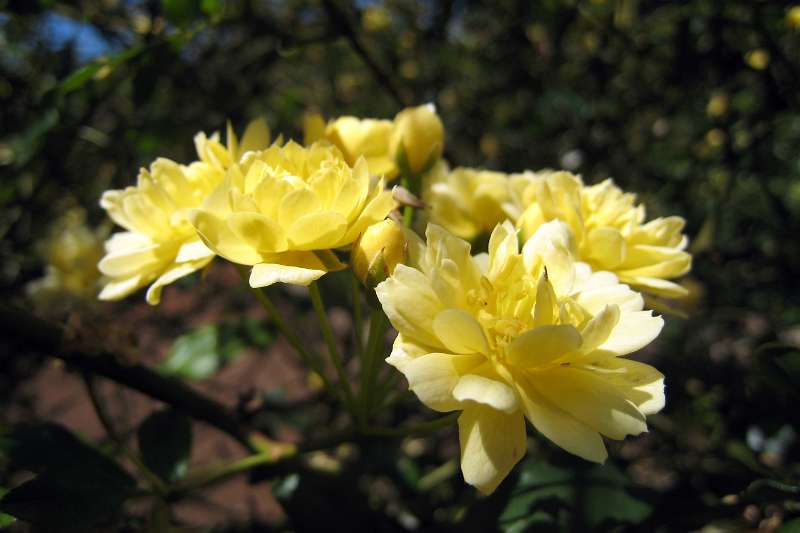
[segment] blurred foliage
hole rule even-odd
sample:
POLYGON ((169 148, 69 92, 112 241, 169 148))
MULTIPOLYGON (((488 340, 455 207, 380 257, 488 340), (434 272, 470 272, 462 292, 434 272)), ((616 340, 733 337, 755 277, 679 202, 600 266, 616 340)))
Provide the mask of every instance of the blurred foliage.
MULTIPOLYGON (((668 404, 663 414, 653 417, 651 434, 613 446, 614 467, 590 469, 541 444, 500 491, 488 499, 478 499, 453 469, 437 470, 453 452, 426 445, 409 454, 409 444, 365 446, 359 461, 347 462, 338 476, 307 473, 284 479, 275 491, 294 527, 310 530, 345 512, 380 530, 441 529, 547 531, 580 527, 609 531, 768 530, 797 531, 800 469, 797 404, 800 381, 800 95, 800 16, 791 2, 760 0, 697 0, 685 2, 626 0, 369 1, 127 0, 1 0, 0 7, 0 289, 4 297, 18 297, 24 284, 44 273, 34 243, 48 235, 48 222, 75 206, 84 206, 93 225, 103 220, 96 201, 103 190, 131 184, 139 167, 162 155, 185 163, 193 158, 192 136, 199 130, 221 130, 227 118, 240 126, 254 116, 265 115, 272 130, 300 140, 303 112, 313 109, 331 117, 346 114, 391 118, 403 105, 434 101, 447 128, 446 156, 452 163, 511 171, 557 166, 580 173, 591 183, 609 176, 645 201, 652 215, 685 215, 696 265, 686 283, 693 293, 685 321, 673 319, 648 358, 667 376, 668 404), (331 497, 319 514, 308 514, 305 497, 331 497)), ((201 379, 238 351, 234 337, 243 345, 267 345, 238 329, 232 337, 210 326, 180 337, 163 369, 201 379)), ((63 487, 48 484, 59 465, 51 465, 25 487, 47 498, 63 496, 63 487)), ((114 510, 129 481, 116 473, 118 489, 102 495, 114 510)), ((95 498, 90 478, 68 497, 95 498)), ((52 427, 47 430, 89 458, 90 453, 52 427)), ((301 429, 318 423, 318 417, 288 418, 301 429)), ((0 511, 26 504, 5 496, 0 511)), ((398 402, 395 413, 417 409, 398 402)), ((92 454, 92 464, 108 466, 92 454)))

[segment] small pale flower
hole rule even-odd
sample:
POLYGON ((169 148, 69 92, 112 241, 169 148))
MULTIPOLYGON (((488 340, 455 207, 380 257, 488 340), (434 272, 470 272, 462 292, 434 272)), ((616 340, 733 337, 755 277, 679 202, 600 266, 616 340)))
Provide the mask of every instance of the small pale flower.
POLYGON ((113 221, 127 230, 113 235, 105 244, 106 254, 97 266, 108 279, 98 298, 104 300, 118 300, 149 284, 145 300, 152 305, 158 304, 163 287, 206 266, 213 259, 214 253, 204 245, 187 218, 188 211, 202 204, 223 179, 227 169, 247 153, 267 147, 269 132, 264 121, 258 120, 250 123, 240 143, 229 127, 227 146, 220 144, 217 133, 209 137, 201 133, 194 138, 200 161, 182 165, 160 157, 147 169, 141 169, 136 187, 104 192, 100 203, 113 221))
POLYGON ((38 247, 45 262, 45 276, 29 283, 26 288, 29 295, 42 306, 51 305, 54 301, 68 297, 94 299, 98 294, 101 275, 96 265, 103 253, 103 242, 109 232, 109 227, 105 225, 95 229, 90 228, 86 223, 86 212, 78 207, 68 211, 54 223, 48 236, 38 247))
POLYGON ((429 407, 438 411, 461 411, 458 421, 462 472, 466 481, 485 493, 491 493, 526 452, 526 419, 544 436, 571 453, 591 461, 603 462, 607 455, 602 435, 615 440, 646 431, 645 415, 659 411, 664 405, 663 376, 650 366, 623 357, 647 345, 659 334, 664 322, 643 309, 643 298, 608 272, 593 272, 587 264, 572 261, 572 235, 566 225, 556 221, 543 224, 519 251, 518 235, 510 221, 498 226, 491 235, 488 254, 471 257, 469 244, 433 224, 427 227, 427 246, 415 266, 397 265, 391 277, 376 287, 376 294, 398 334, 389 362, 404 374, 412 391, 429 407))
POLYGON ((362 157, 351 167, 337 148, 329 143, 315 143, 307 148, 290 141, 286 146, 275 145, 244 159, 241 165, 231 166, 225 179, 203 205, 191 212, 191 223, 208 247, 217 254, 233 262, 252 266, 250 284, 254 287, 264 287, 278 282, 307 285, 326 273, 343 267, 332 251, 350 245, 371 225, 385 218, 395 205, 391 192, 384 189, 384 180, 371 174, 367 163, 362 157))
POLYGON ((609 179, 592 186, 585 186, 580 177, 567 172, 542 172, 528 175, 530 181, 522 195, 523 214, 517 219, 517 226, 522 229, 523 238, 534 234, 541 225, 549 221, 558 219, 567 223, 574 234, 577 258, 589 264, 594 270, 612 271, 623 282, 645 292, 672 298, 685 297, 687 290, 671 280, 687 273, 691 267, 691 256, 685 249, 689 239, 682 233, 685 223, 684 219, 676 216, 664 217, 645 222, 645 206, 636 203, 635 195, 623 192, 609 179))
POLYGON ((351 116, 344 116, 332 121, 326 126, 324 134, 325 138, 337 146, 342 152, 348 164, 353 166, 361 156, 366 160, 370 170, 373 174, 382 176, 387 180, 392 180, 397 176, 398 170, 389 150, 390 137, 393 130, 393 122, 388 120, 374 119, 361 119, 351 116))

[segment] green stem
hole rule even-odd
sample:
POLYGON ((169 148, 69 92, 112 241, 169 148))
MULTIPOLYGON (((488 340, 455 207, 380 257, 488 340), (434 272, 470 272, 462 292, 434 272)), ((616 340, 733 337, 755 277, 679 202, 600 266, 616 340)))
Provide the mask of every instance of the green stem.
MULTIPOLYGON (((414 212, 414 208, 409 205, 405 205, 403 211, 403 222, 406 227, 410 229, 413 223, 414 212)), ((408 177, 404 175, 401 179, 401 186, 411 192, 411 187, 411 181, 408 177)))
POLYGON ((132 452, 125 444, 124 440, 116 430, 110 417, 103 405, 102 401, 96 388, 94 377, 87 373, 82 373, 81 375, 92 406, 101 425, 118 452, 122 454, 132 462, 147 481, 153 491, 160 495, 166 494, 167 488, 161 479, 145 465, 138 455, 132 452))
POLYGON ((318 357, 307 349, 298 335, 286 324, 278 310, 263 290, 256 288, 250 286, 246 267, 236 264, 236 267, 242 279, 243 283, 247 288, 256 298, 262 306, 270 319, 276 326, 281 333, 295 350, 306 366, 317 374, 323 382, 324 387, 334 396, 338 396, 337 390, 330 381, 325 374, 323 366, 318 357))
POLYGON ((373 407, 372 402, 373 392, 377 370, 377 361, 383 342, 386 331, 388 327, 388 322, 384 314, 381 310, 376 310, 371 314, 370 325, 370 329, 365 357, 365 365, 362 371, 361 410, 363 420, 366 421, 373 407))
POLYGON ((451 425, 456 422, 460 412, 455 412, 434 420, 395 428, 389 427, 368 427, 363 429, 362 433, 366 435, 391 437, 398 436, 396 437, 427 434, 451 425))
POLYGON ((361 302, 361 283, 351 269, 352 289, 352 301, 354 318, 354 335, 357 352, 361 358, 363 367, 364 344, 363 343, 363 318, 361 302))
POLYGON ((323 439, 310 442, 305 444, 295 445, 287 444, 278 450, 273 449, 261 453, 255 454, 230 462, 198 468, 183 480, 173 486, 170 492, 170 496, 179 497, 195 490, 203 488, 257 468, 266 466, 277 467, 291 462, 299 458, 303 454, 334 447, 352 440, 356 434, 353 430, 349 429, 323 439))
POLYGON ((313 281, 309 287, 309 291, 314 309, 317 315, 325 342, 328 348, 329 354, 337 373, 340 385, 344 393, 346 406, 352 413, 354 406, 354 399, 350 383, 345 370, 342 357, 338 349, 331 325, 324 306, 318 283, 313 281))

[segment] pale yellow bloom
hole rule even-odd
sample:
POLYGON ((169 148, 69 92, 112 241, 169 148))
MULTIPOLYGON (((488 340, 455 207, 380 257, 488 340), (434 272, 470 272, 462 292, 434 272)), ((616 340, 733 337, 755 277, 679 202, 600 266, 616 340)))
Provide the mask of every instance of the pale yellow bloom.
POLYGON ((510 176, 505 173, 487 170, 460 167, 450 171, 442 160, 431 170, 426 180, 428 184, 423 194, 423 200, 429 207, 430 221, 443 226, 457 236, 471 241, 480 235, 488 235, 496 225, 519 214, 518 202, 513 201, 515 194, 514 184, 520 179, 519 175, 510 176))
POLYGON ((118 300, 151 283, 146 295, 147 302, 153 305, 158 304, 163 287, 206 266, 215 254, 204 245, 187 218, 190 209, 198 207, 223 180, 226 170, 247 153, 266 147, 269 141, 269 132, 264 121, 258 120, 250 123, 240 143, 228 125, 227 146, 220 144, 217 133, 208 138, 203 132, 194 137, 199 160, 187 166, 162 158, 157 159, 148 169, 141 169, 136 187, 104 192, 100 203, 114 222, 128 230, 113 235, 106 243, 106 254, 97 266, 108 279, 98 298, 104 300, 118 300))
POLYGON ((26 288, 29 295, 38 302, 45 304, 55 299, 72 296, 89 299, 97 297, 101 275, 96 265, 103 253, 103 241, 108 234, 108 227, 92 229, 86 225, 86 212, 82 209, 76 208, 68 211, 53 224, 49 235, 39 246, 41 255, 45 262, 45 276, 29 283, 26 288))
POLYGON ((603 462, 607 455, 602 436, 617 440, 646 431, 645 415, 659 411, 664 406, 663 377, 655 368, 622 357, 647 345, 659 334, 664 320, 643 309, 643 298, 608 272, 593 272, 587 264, 572 261, 572 235, 566 224, 556 221, 542 225, 519 251, 517 231, 509 221, 497 227, 491 235, 488 254, 471 257, 469 244, 433 224, 427 227, 427 247, 415 266, 397 265, 392 276, 375 289, 385 312, 399 333, 388 362, 403 372, 418 399, 436 411, 462 411, 458 419, 462 470, 465 481, 490 494, 526 452, 526 418, 542 434, 564 449, 590 461, 603 462))
POLYGON ((389 218, 369 226, 355 243, 351 252, 351 268, 358 279, 365 283, 372 280, 382 281, 392 273, 396 265, 405 261, 408 251, 408 245, 407 230, 399 223, 389 218))
POLYGON ((577 257, 595 269, 611 271, 623 282, 643 291, 671 298, 685 297, 687 290, 670 280, 686 274, 691 268, 691 256, 685 250, 689 239, 682 233, 685 223, 683 218, 675 216, 655 219, 645 223, 645 209, 642 204, 637 205, 635 195, 623 192, 610 179, 593 186, 585 186, 580 177, 567 172, 542 172, 528 175, 529 182, 522 194, 521 200, 524 211, 517 221, 524 237, 531 236, 545 222, 558 219, 568 223, 574 235, 577 257))
POLYGON ((435 105, 427 104, 402 110, 395 118, 391 139, 391 151, 396 162, 404 158, 411 172, 416 175, 420 175, 432 167, 442 155, 444 146, 444 127, 436 112, 435 105))
POLYGON ((205 243, 217 254, 233 262, 253 266, 249 283, 256 288, 279 282, 307 285, 329 271, 343 268, 331 250, 349 246, 371 225, 385 218, 395 205, 390 191, 385 190, 383 178, 372 176, 366 160, 360 158, 352 168, 337 148, 327 143, 317 143, 305 148, 291 141, 284 146, 273 145, 265 150, 245 157, 241 165, 232 166, 221 184, 200 208, 191 211, 191 222, 205 243))

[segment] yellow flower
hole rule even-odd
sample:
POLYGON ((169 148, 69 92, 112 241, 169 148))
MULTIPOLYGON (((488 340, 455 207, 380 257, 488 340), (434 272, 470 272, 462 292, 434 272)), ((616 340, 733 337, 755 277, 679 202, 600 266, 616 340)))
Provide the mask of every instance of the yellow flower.
POLYGON ((267 286, 277 282, 307 285, 329 271, 344 268, 330 250, 350 245, 371 225, 385 218, 395 205, 390 191, 384 189, 384 179, 370 176, 370 169, 364 159, 359 159, 353 167, 349 166, 338 149, 328 143, 317 143, 305 148, 291 141, 283 147, 276 145, 244 159, 242 165, 230 167, 224 181, 200 208, 191 211, 191 222, 205 243, 217 254, 233 262, 253 266, 249 283, 254 287, 267 286))
POLYGON ((356 277, 371 287, 387 278, 398 264, 406 262, 410 254, 415 257, 414 253, 421 241, 418 235, 398 222, 390 219, 386 219, 370 226, 355 243, 351 252, 351 267, 356 277))
POLYGON ((247 126, 240 142, 233 131, 230 121, 227 126, 227 145, 222 145, 216 132, 209 137, 203 132, 198 133, 194 139, 195 145, 200 161, 223 171, 230 167, 233 163, 238 163, 243 155, 248 152, 263 149, 270 145, 270 130, 264 119, 257 119, 250 122, 247 126))
POLYGON ((371 173, 384 176, 387 180, 391 180, 397 176, 398 170, 388 148, 394 123, 388 120, 372 119, 361 119, 351 116, 345 116, 332 121, 325 127, 325 139, 337 146, 342 152, 347 162, 351 166, 355 165, 359 157, 365 157, 371 173))
POLYGON ((391 138, 391 150, 395 160, 399 162, 403 157, 413 175, 419 175, 431 168, 442 155, 444 144, 444 130, 442 122, 436 113, 434 105, 428 104, 406 109, 396 115, 391 138))
POLYGON ((45 304, 56 298, 62 298, 66 295, 81 298, 95 298, 99 290, 100 274, 96 265, 103 253, 103 241, 108 234, 108 227, 101 227, 94 230, 86 226, 86 214, 83 209, 73 208, 53 224, 50 234, 40 245, 40 251, 45 263, 45 276, 28 284, 27 289, 28 294, 40 303, 45 304))
POLYGON ((522 207, 526 208, 517 221, 524 237, 533 235, 543 223, 557 219, 567 222, 574 235, 577 257, 596 270, 612 271, 622 281, 637 289, 662 296, 674 298, 686 296, 687 290, 670 280, 686 274, 691 268, 691 256, 685 250, 689 239, 682 233, 685 223, 683 218, 675 216, 655 219, 646 223, 644 205, 636 205, 635 195, 621 191, 610 179, 593 186, 585 186, 579 176, 566 172, 543 172, 529 175, 529 182, 522 196, 522 207))
POLYGON ((654 368, 622 357, 647 345, 659 334, 664 320, 643 309, 643 298, 608 272, 593 272, 587 264, 574 262, 570 252, 572 236, 566 224, 556 221, 542 225, 519 251, 518 236, 510 221, 498 226, 491 235, 488 254, 471 257, 469 244, 433 224, 427 227, 427 247, 416 268, 399 264, 391 277, 376 287, 376 293, 387 315, 399 333, 388 361, 406 376, 410 388, 426 406, 438 411, 462 411, 458 419, 462 470, 465 481, 490 494, 526 452, 525 418, 549 440, 568 451, 590 461, 603 462, 607 454, 601 435, 615 440, 646 431, 645 415, 659 411, 664 405, 663 376, 654 368))
POLYGON ((97 267, 109 279, 98 297, 103 300, 118 300, 151 283, 146 295, 146 301, 152 305, 158 304, 163 287, 206 266, 215 254, 202 243, 187 217, 189 210, 198 207, 224 178, 226 170, 244 155, 267 145, 269 133, 264 122, 258 119, 248 126, 240 144, 229 126, 227 147, 220 144, 217 133, 209 137, 201 133, 194 138, 200 160, 185 166, 160 157, 147 169, 140 169, 137 186, 104 192, 100 203, 114 222, 128 230, 113 235, 106 243, 106 254, 97 267))
POLYGON ((428 176, 429 185, 423 194, 423 199, 430 207, 430 221, 442 226, 459 237, 471 240, 482 234, 488 235, 496 225, 517 214, 513 185, 519 177, 493 171, 460 167, 448 172, 447 165, 441 161, 431 171, 428 176))

